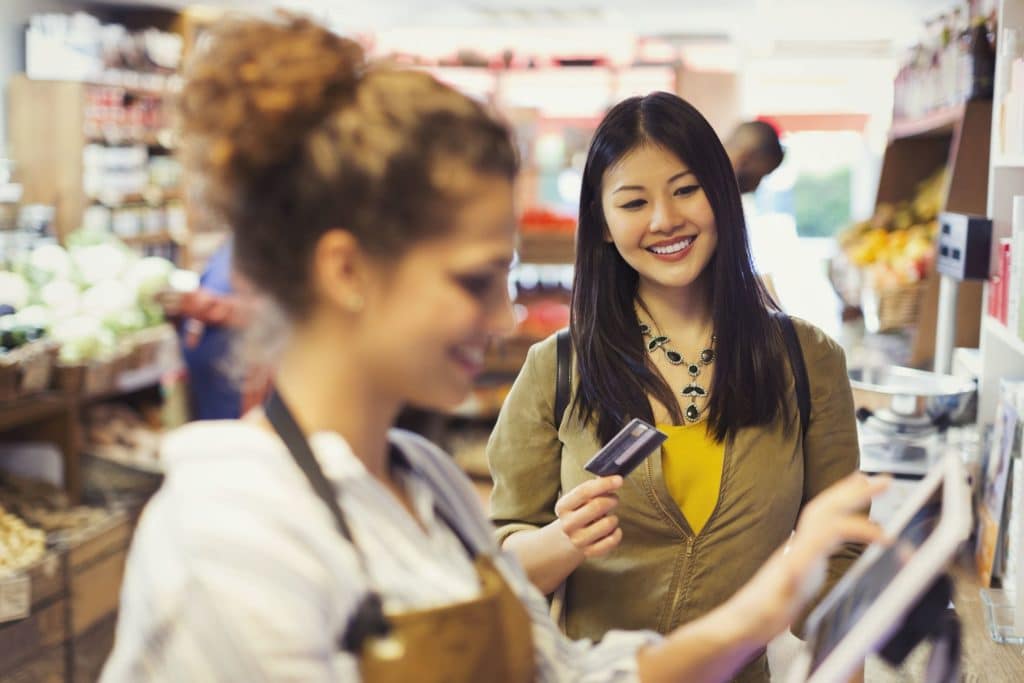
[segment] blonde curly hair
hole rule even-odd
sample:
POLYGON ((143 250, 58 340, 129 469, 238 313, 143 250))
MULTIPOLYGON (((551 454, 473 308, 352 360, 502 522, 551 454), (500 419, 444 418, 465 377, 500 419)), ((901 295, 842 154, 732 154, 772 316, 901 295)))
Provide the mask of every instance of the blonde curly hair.
POLYGON ((178 104, 183 160, 205 206, 230 227, 236 237, 234 259, 239 271, 268 294, 293 318, 301 316, 310 306, 309 264, 314 246, 325 231, 341 227, 353 233, 370 253, 398 256, 411 243, 443 232, 462 193, 446 171, 454 160, 465 170, 513 179, 518 166, 509 131, 481 105, 423 72, 370 64, 359 45, 307 19, 286 14, 276 19, 232 18, 213 28, 207 46, 192 60, 178 104))

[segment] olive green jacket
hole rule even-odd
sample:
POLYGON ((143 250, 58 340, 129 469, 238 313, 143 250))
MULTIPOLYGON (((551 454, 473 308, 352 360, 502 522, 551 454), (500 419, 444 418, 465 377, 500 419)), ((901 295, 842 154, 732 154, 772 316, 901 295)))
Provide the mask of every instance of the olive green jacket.
MULTIPOLYGON (((566 581, 564 626, 569 637, 599 639, 610 629, 649 629, 665 633, 704 614, 725 601, 759 569, 773 551, 785 543, 795 525, 803 504, 835 481, 858 469, 859 455, 853 400, 843 350, 820 330, 806 322, 794 318, 810 381, 811 413, 805 441, 797 428, 786 430, 782 419, 775 425, 742 429, 726 442, 719 502, 701 532, 695 536, 663 480, 661 457, 651 456, 625 480, 616 512, 624 535, 620 546, 607 557, 585 561, 566 581)), ((553 422, 556 364, 555 336, 534 345, 504 405, 486 449, 494 484, 490 510, 500 542, 517 531, 538 528, 556 519, 554 508, 558 495, 593 477, 582 466, 601 446, 592 424, 584 427, 568 409, 560 429, 553 422)), ((830 562, 827 590, 858 555, 859 546, 845 546, 830 562)), ((737 680, 767 681, 767 664, 763 656, 748 665, 737 680)), ((790 380, 792 400, 786 410, 788 419, 798 420, 795 384, 790 380)))

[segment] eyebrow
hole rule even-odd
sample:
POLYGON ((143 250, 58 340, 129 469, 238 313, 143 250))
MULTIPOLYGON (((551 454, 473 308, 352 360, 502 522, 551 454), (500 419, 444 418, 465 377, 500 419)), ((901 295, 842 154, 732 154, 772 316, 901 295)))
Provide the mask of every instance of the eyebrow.
MULTIPOLYGON (((617 193, 621 191, 641 191, 645 189, 643 186, 635 185, 622 185, 613 190, 611 194, 617 193)), ((688 175, 693 175, 693 172, 689 170, 685 170, 678 173, 669 178, 666 184, 670 184, 688 175)))

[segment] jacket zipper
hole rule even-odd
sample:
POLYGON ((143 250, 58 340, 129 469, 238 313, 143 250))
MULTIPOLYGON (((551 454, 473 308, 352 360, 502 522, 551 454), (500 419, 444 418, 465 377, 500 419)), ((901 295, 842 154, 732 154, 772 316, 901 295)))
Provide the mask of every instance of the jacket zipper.
POLYGON ((689 572, 689 567, 696 538, 693 536, 688 536, 685 550, 686 564, 680 574, 680 582, 673 596, 667 621, 666 620, 667 628, 671 628, 682 595, 685 589, 685 579, 689 572))

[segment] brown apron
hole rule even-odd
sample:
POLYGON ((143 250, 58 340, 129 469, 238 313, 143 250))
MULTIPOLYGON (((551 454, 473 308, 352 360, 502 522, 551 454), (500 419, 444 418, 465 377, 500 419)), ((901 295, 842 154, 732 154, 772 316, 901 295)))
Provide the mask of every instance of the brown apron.
MULTIPOLYGON (((459 683, 464 682, 527 683, 535 679, 535 668, 531 620, 525 608, 489 558, 479 553, 462 536, 457 526, 445 519, 438 508, 438 513, 460 540, 473 559, 481 584, 481 594, 473 599, 445 606, 391 615, 384 615, 380 596, 371 590, 363 599, 344 634, 342 647, 358 657, 361 678, 369 683, 416 681, 420 683, 459 683)), ((356 548, 332 487, 324 475, 299 427, 279 395, 272 391, 266 405, 266 417, 285 444, 317 495, 330 508, 341 534, 356 548)))

